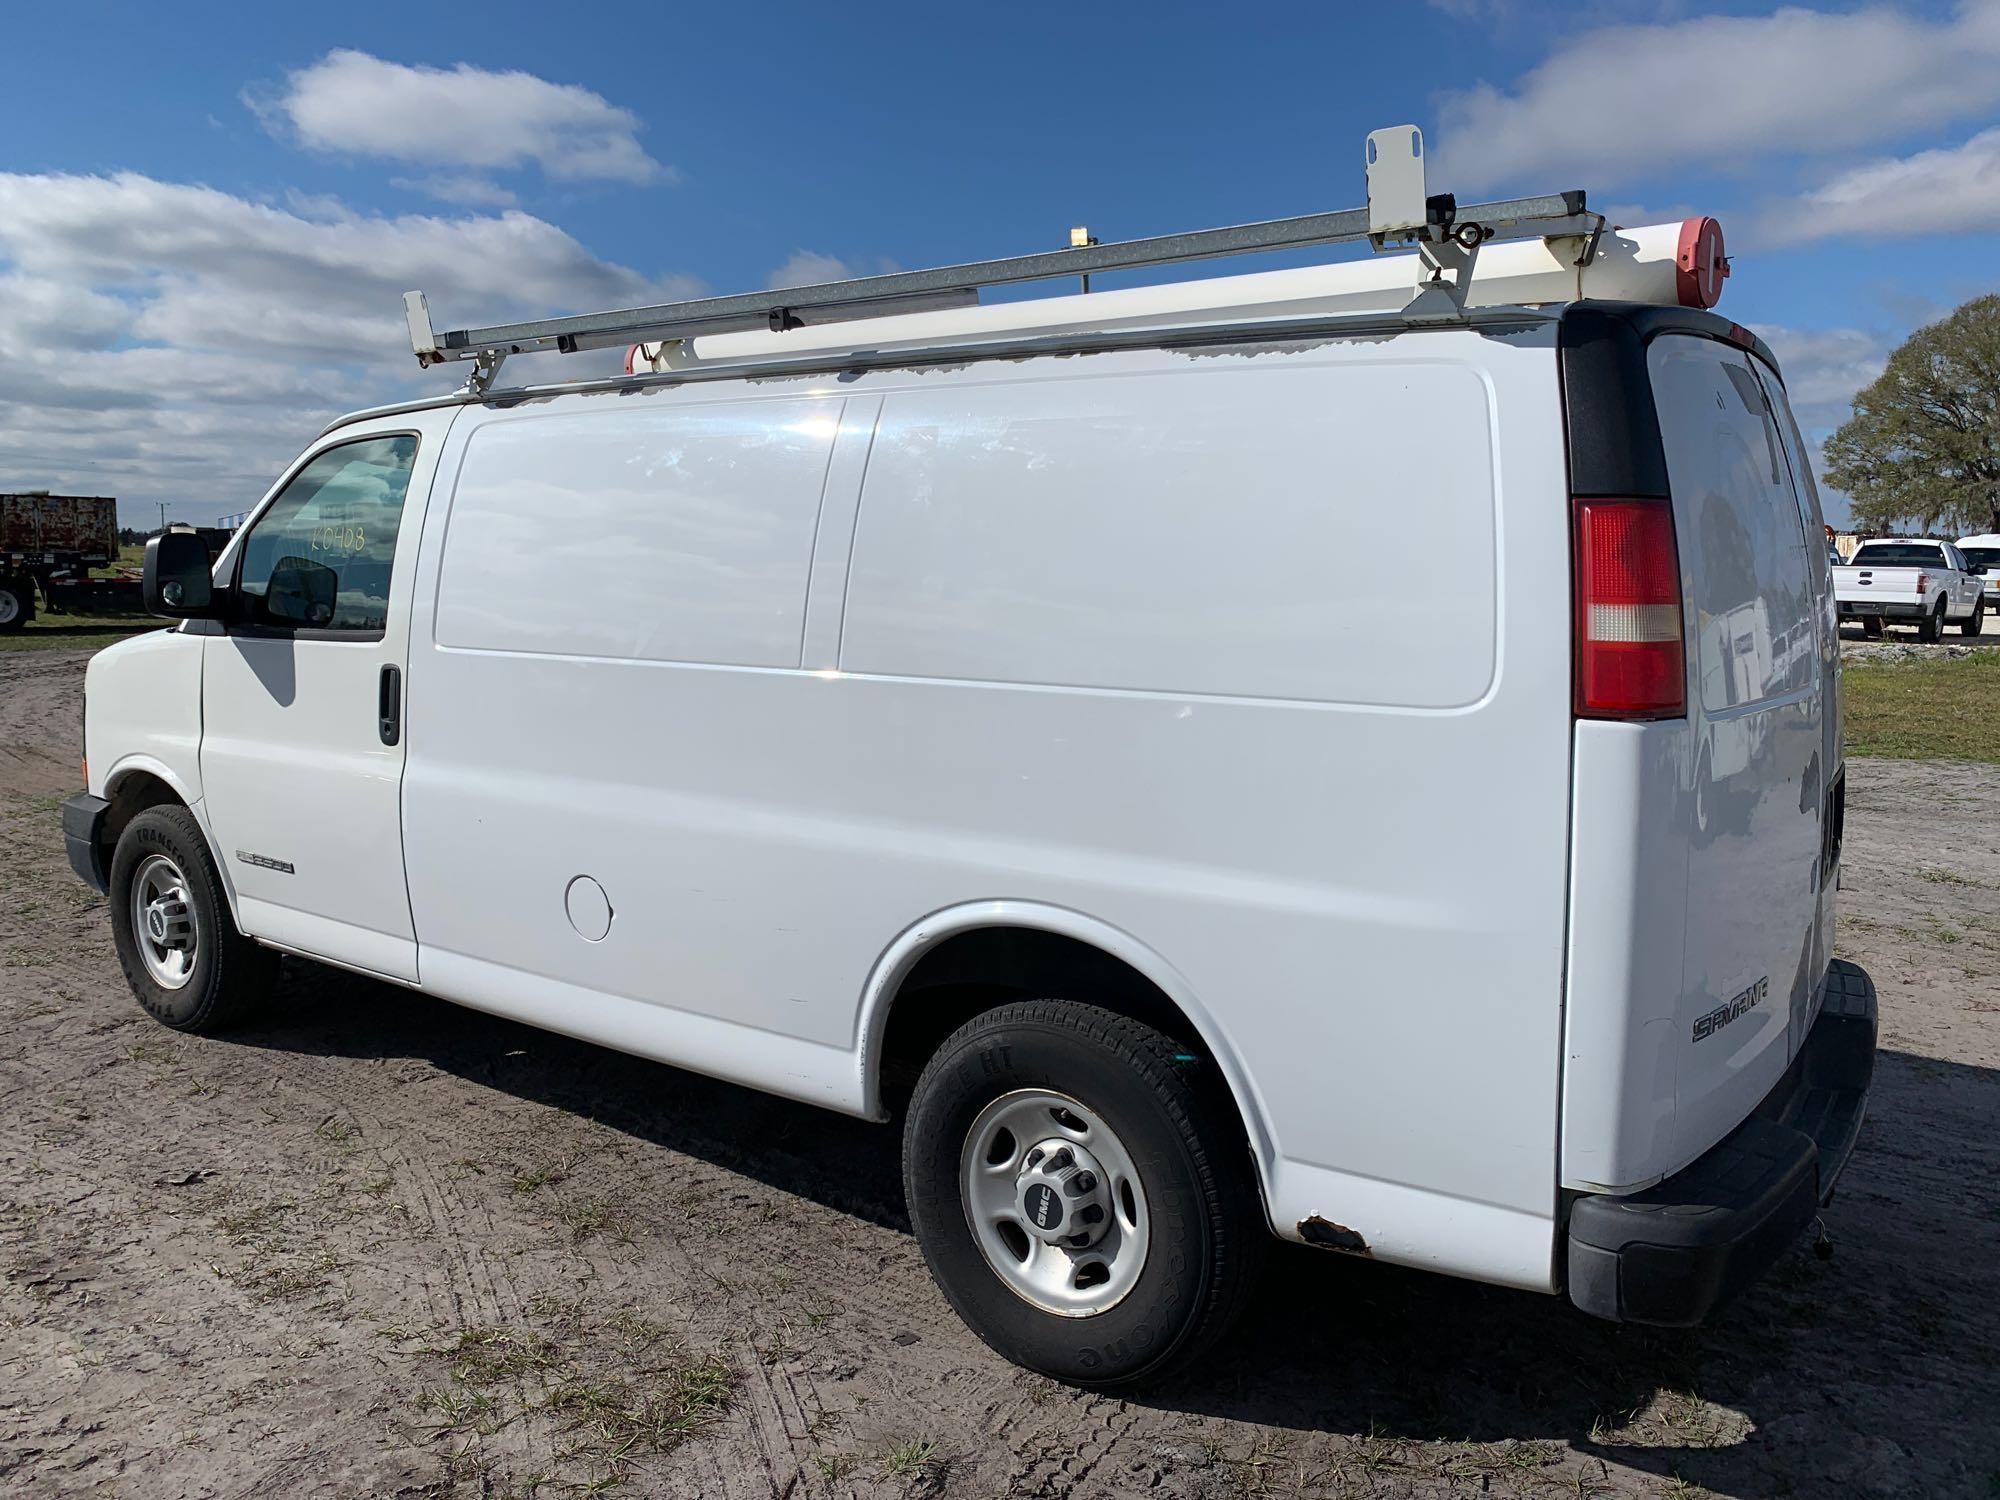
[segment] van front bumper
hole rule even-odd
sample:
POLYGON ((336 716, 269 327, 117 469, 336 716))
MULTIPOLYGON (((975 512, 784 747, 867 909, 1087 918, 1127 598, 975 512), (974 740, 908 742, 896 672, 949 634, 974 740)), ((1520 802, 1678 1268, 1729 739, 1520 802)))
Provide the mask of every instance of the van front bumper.
POLYGON ((66 800, 60 810, 69 861, 74 872, 83 880, 101 893, 108 893, 108 877, 99 836, 110 805, 108 800, 79 792, 66 800))
POLYGON ((1689 1166, 1644 1192, 1626 1196, 1584 1195, 1570 1209, 1567 1263, 1567 1293, 1577 1308, 1605 1319, 1675 1327, 1693 1326, 1761 1274, 1792 1244, 1829 1198, 1858 1138, 1874 1064, 1878 1023, 1875 987, 1860 966, 1836 959, 1829 965, 1817 1020, 1782 1080, 1737 1129, 1689 1166))

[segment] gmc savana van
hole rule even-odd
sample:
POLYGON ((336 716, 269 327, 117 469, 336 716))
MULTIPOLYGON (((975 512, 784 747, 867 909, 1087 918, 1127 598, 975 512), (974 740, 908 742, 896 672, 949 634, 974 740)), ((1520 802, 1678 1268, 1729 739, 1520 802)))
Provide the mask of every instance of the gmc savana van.
POLYGON ((483 355, 468 390, 334 423, 277 483, 217 561, 172 533, 148 545, 148 596, 179 625, 99 652, 87 670, 87 789, 63 810, 72 865, 108 896, 117 951, 138 1001, 165 1025, 203 1033, 239 1020, 271 992, 279 953, 298 954, 606 1045, 902 1128, 910 1221, 946 1297, 993 1348, 1053 1377, 1108 1386, 1182 1366, 1221 1331, 1251 1285, 1266 1236, 1556 1295, 1606 1319, 1690 1325, 1772 1262, 1816 1216, 1857 1136, 1875 1055, 1875 996, 1864 973, 1832 956, 1844 802, 1835 613, 1813 479, 1776 362, 1755 336, 1708 311, 1722 262, 1712 222, 1590 235, 1578 194, 1554 228, 1471 255, 1493 226, 1432 199, 1412 256, 989 306, 868 306, 869 322, 825 320, 836 296, 765 293, 771 332, 710 332, 734 307, 588 320, 417 345, 432 358, 483 355), (500 354, 643 326, 627 377, 507 391, 490 384, 500 354), (1454 539, 1444 557, 1409 547, 1412 523, 1454 539))

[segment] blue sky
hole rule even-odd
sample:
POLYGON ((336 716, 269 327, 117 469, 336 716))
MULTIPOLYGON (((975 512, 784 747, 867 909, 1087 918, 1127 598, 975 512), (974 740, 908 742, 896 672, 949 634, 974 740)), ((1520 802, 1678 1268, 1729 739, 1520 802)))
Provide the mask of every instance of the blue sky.
POLYGON ((1469 196, 1581 186, 1623 222, 1715 213, 1736 259, 1721 309, 1772 339, 1808 428, 1823 437, 1901 334, 2000 281, 1987 248, 2000 224, 2000 3, 1796 7, 1455 0, 1398 6, 770 7, 623 6, 47 7, 8 10, 9 98, 0 144, 0 484, 119 494, 128 515, 204 520, 245 508, 331 412, 454 382, 459 372, 415 372, 394 294, 423 285, 441 326, 893 265, 910 266, 1052 247, 1079 221, 1109 239, 1346 206, 1362 201, 1360 141, 1370 127, 1414 120, 1431 144, 1431 186, 1469 196))

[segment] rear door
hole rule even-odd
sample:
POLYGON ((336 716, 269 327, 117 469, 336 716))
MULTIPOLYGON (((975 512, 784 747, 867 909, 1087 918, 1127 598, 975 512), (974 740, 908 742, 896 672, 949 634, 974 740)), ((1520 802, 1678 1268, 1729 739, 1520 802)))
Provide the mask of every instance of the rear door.
POLYGON ((1665 334, 1651 341, 1647 358, 1667 463, 1687 607, 1690 666, 1688 768, 1683 810, 1689 850, 1686 919, 1678 1016, 1674 1157, 1689 1161, 1739 1123, 1785 1071, 1825 961, 1821 931, 1822 811, 1833 766, 1825 712, 1830 646, 1824 620, 1826 571, 1793 487, 1786 439, 1754 360, 1737 346, 1690 334, 1665 334))

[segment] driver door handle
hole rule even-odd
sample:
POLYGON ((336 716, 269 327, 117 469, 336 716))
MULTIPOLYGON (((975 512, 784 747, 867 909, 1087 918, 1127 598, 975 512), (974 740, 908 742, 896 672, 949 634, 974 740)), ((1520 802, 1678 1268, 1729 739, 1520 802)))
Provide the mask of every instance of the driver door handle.
POLYGON ((396 746, 400 737, 401 671, 397 665, 387 664, 381 668, 379 683, 378 725, 381 742, 386 746, 396 746))

